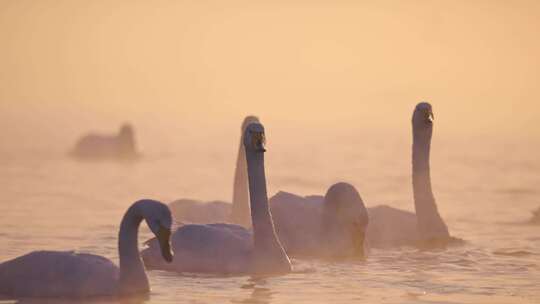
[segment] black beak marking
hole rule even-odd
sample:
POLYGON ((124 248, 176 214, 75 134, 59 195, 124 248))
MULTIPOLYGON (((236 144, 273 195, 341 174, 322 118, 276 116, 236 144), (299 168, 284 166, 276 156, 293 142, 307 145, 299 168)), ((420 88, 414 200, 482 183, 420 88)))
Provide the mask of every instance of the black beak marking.
POLYGON ((165 260, 166 261, 170 263, 173 259, 173 254, 171 250, 170 239, 171 234, 171 230, 162 226, 160 226, 160 227, 157 234, 157 238, 159 242, 162 256, 165 260))

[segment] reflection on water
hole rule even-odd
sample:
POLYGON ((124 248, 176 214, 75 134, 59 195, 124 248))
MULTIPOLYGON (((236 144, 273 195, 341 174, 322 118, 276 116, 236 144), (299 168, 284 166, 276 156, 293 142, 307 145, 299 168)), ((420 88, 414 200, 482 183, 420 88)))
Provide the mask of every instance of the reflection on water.
POLYGON ((252 277, 248 279, 245 285, 241 286, 242 289, 251 290, 249 298, 238 301, 234 300, 230 301, 233 303, 258 304, 266 304, 271 302, 272 296, 273 294, 270 288, 266 287, 267 285, 265 278, 258 278, 252 277))
MULTIPOLYGON (((435 250, 412 248, 389 250, 372 249, 365 261, 326 262, 317 260, 293 260, 293 272, 283 276, 262 278, 207 276, 149 271, 152 293, 145 298, 87 299, 83 303, 340 303, 359 302, 416 303, 536 303, 540 295, 540 245, 537 226, 505 223, 526 223, 539 205, 540 163, 525 149, 519 150, 517 145, 511 156, 503 153, 505 145, 490 144, 489 149, 468 144, 468 151, 462 151, 463 142, 436 141, 433 148, 432 171, 433 184, 439 208, 454 236, 465 240, 464 245, 435 250)), ((211 146, 198 148, 196 153, 163 155, 153 151, 144 151, 145 157, 138 162, 128 164, 111 162, 78 162, 61 155, 24 155, 0 161, 0 228, 0 262, 37 249, 76 250, 102 255, 118 262, 117 244, 118 224, 128 205, 141 198, 154 198, 168 202, 181 197, 191 197, 204 200, 230 200, 236 141, 226 153, 220 153, 228 144, 217 141, 203 142, 185 143, 189 148, 206 143, 211 146)), ((406 141, 378 144, 367 138, 355 149, 334 144, 331 138, 318 138, 310 142, 287 142, 273 137, 267 158, 269 193, 285 190, 306 194, 322 194, 333 181, 347 180, 357 186, 367 206, 385 203, 408 210, 413 209, 410 181, 410 143, 406 141), (290 151, 305 151, 307 146, 310 152, 309 162, 303 154, 290 151), (327 145, 318 145, 324 139, 327 145)), ((18 301, 4 301, 0 303, 74 303, 70 300, 23 299, 18 301)), ((151 236, 147 228, 141 225, 140 244, 151 236)))

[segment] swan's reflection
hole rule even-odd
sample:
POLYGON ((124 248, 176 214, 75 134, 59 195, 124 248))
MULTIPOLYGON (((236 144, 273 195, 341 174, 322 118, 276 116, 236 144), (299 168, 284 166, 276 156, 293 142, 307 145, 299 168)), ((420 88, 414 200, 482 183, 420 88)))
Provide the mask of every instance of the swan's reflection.
POLYGON ((232 303, 257 304, 270 304, 274 294, 268 286, 267 279, 260 277, 250 277, 247 281, 241 288, 244 289, 248 289, 252 290, 248 298, 241 300, 231 300, 232 303))

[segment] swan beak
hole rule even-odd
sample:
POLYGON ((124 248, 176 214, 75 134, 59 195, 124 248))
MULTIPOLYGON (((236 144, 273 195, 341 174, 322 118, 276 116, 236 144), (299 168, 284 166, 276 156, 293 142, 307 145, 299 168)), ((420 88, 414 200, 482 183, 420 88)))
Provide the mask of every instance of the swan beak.
POLYGON ((171 230, 163 227, 160 227, 157 234, 157 238, 159 242, 162 255, 162 256, 165 260, 166 261, 170 263, 173 259, 173 254, 171 248, 170 242, 171 230))
POLYGON ((252 136, 252 141, 255 151, 260 152, 266 152, 265 145, 265 138, 264 133, 260 132, 255 132, 252 136))
POLYGON ((426 123, 429 123, 430 124, 434 122, 434 116, 433 112, 429 111, 430 112, 426 112, 426 123))
POLYGON ((257 148, 258 153, 259 152, 264 152, 262 153, 266 152, 266 150, 262 144, 261 146, 257 148))

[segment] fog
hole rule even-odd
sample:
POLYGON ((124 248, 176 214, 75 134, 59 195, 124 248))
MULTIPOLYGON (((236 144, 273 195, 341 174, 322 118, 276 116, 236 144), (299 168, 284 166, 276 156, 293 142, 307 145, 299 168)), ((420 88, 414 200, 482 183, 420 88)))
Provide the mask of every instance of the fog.
MULTIPOLYGON (((421 251, 416 246, 392 247, 390 250, 370 246, 370 231, 364 244, 364 226, 358 229, 357 214, 347 209, 336 223, 353 223, 354 240, 337 233, 327 239, 319 237, 327 232, 310 215, 325 209, 291 209, 284 203, 281 216, 289 216, 293 225, 312 220, 317 229, 283 229, 300 235, 292 240, 311 240, 317 250, 297 246, 308 253, 343 253, 327 240, 355 249, 355 260, 332 262, 291 257, 293 273, 263 279, 248 276, 200 276, 146 270, 152 289, 146 303, 390 303, 444 301, 446 303, 538 303, 540 243, 538 242, 540 160, 540 1, 502 0, 410 1, 0 0, 0 270, 10 270, 4 262, 36 250, 76 250, 101 255, 118 263, 119 220, 133 202, 148 197, 168 204, 180 198, 222 202, 213 205, 201 205, 200 213, 216 222, 227 221, 229 213, 210 212, 205 206, 216 206, 229 211, 234 185, 247 186, 263 203, 280 191, 303 195, 324 195, 335 182, 347 182, 348 201, 364 202, 363 225, 381 228, 372 231, 395 231, 406 241, 417 232, 417 216, 427 209, 439 225, 436 230, 461 243, 460 245, 421 251), (247 115, 257 115, 264 126, 252 125, 250 152, 239 146, 241 122, 247 115), (377 217, 376 206, 402 217, 377 217), (242 173, 244 161, 259 169, 242 173), (244 180, 251 175, 257 177, 257 188, 244 180), (366 245, 366 256, 356 260, 360 247, 366 245), (415 128, 411 128, 411 114, 416 111, 415 128)), ((1 282, 16 281, 26 289, 28 280, 0 273, 1 282)), ((139 244, 154 236, 153 230, 141 228, 139 244)), ((174 215, 176 223, 194 222, 174 215)), ((221 256, 208 262, 221 264, 221 256)), ((249 231, 241 235, 250 243, 249 231)), ((98 303, 118 303, 117 298, 98 303)), ((242 190, 247 203, 247 189, 242 190)))
POLYGON ((28 142, 33 145, 59 139, 65 145, 85 130, 115 130, 122 121, 129 121, 152 134, 159 132, 164 139, 178 139, 181 135, 207 133, 217 129, 237 133, 238 123, 244 115, 256 113, 272 128, 300 128, 314 132, 340 132, 361 130, 371 133, 386 131, 405 135, 403 125, 408 124, 410 111, 416 102, 426 99, 435 105, 439 132, 446 135, 538 138, 540 49, 537 30, 540 26, 540 5, 535 1, 407 1, 384 1, 374 4, 352 1, 340 1, 330 4, 323 1, 280 1, 272 3, 241 1, 52 1, 1 0, 0 5, 0 118, 2 150, 28 142))

